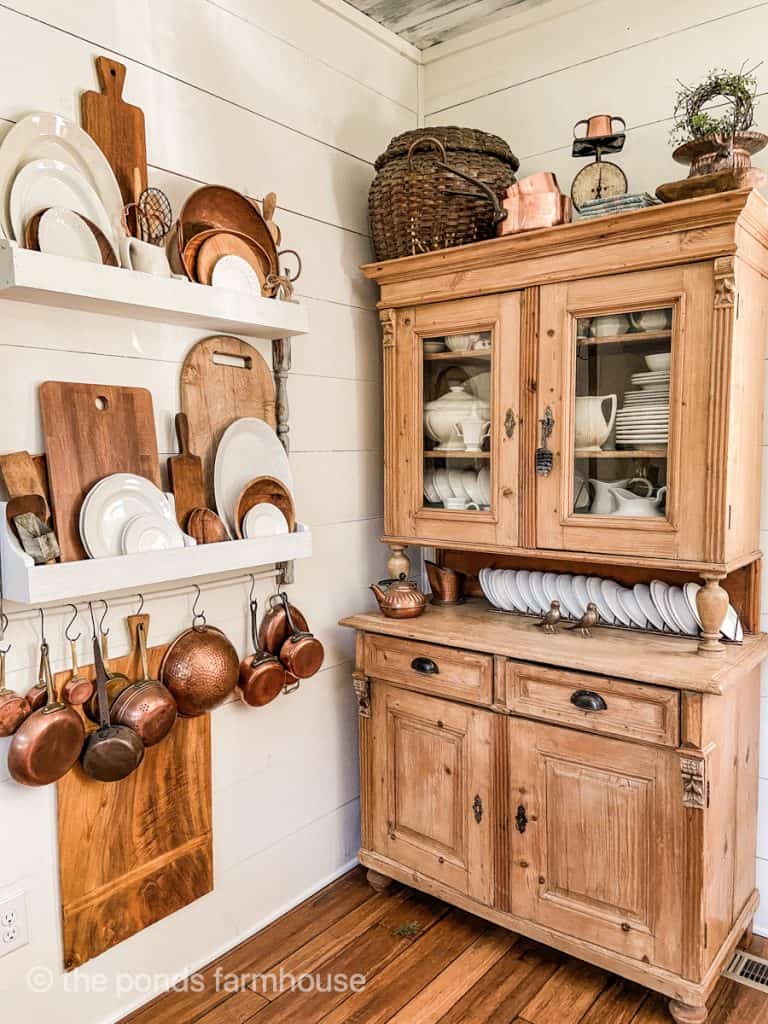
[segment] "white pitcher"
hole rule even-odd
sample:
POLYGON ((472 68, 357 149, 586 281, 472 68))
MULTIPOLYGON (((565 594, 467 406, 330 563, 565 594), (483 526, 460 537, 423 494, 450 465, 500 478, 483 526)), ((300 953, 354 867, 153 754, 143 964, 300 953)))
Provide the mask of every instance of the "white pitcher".
POLYGON ((666 485, 659 489, 655 497, 639 497, 632 492, 621 488, 614 488, 612 494, 616 507, 611 514, 618 516, 630 516, 659 517, 663 515, 660 506, 667 491, 666 485))
POLYGON ((614 426, 617 409, 617 397, 615 393, 611 395, 577 397, 575 408, 575 444, 577 449, 599 450, 608 438, 614 426), (606 418, 605 409, 606 402, 610 407, 610 413, 606 418))
POLYGON ((592 515, 608 515, 615 514, 616 502, 613 497, 614 490, 623 490, 625 494, 637 495, 627 489, 630 485, 639 484, 645 485, 647 489, 645 497, 650 497, 654 487, 646 477, 636 477, 610 482, 606 482, 592 478, 588 479, 594 490, 594 498, 589 510, 592 515))

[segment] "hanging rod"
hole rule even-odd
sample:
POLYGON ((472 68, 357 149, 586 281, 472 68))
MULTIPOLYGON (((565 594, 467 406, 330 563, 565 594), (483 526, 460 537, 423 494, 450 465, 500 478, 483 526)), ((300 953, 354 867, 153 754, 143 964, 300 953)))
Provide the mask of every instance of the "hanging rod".
MULTIPOLYGON (((253 579, 257 581, 271 580, 282 580, 282 569, 277 568, 246 573, 222 579, 212 580, 198 584, 190 584, 142 592, 147 605, 153 599, 175 595, 179 596, 194 595, 199 587, 202 592, 226 585, 253 579)), ((37 606, 16 612, 9 610, 6 604, 6 613, 11 623, 24 621, 37 618, 40 613, 37 606)), ((109 601, 110 608, 115 608, 127 604, 134 604, 139 594, 139 590, 135 592, 125 593, 109 601)), ((46 614, 51 615, 77 606, 77 602, 66 602, 59 605, 43 605, 46 614)), ((80 601, 80 607, 87 607, 88 601, 80 601)), ((99 599, 100 595, 91 595, 91 600, 99 599)))

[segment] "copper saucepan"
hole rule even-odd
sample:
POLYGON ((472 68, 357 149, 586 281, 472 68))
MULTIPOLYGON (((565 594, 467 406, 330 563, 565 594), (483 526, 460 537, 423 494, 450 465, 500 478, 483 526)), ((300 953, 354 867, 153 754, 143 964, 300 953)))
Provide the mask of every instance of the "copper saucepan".
POLYGON ((93 642, 96 673, 96 687, 99 710, 99 728, 90 735, 82 754, 82 769, 88 776, 102 782, 115 782, 127 777, 139 766, 144 756, 144 745, 135 731, 124 725, 113 725, 110 720, 109 703, 107 692, 108 677, 98 639, 94 636, 93 642))
POLYGON ((46 705, 28 716, 21 724, 11 740, 8 756, 8 765, 11 776, 16 782, 29 786, 42 786, 57 781, 69 771, 78 759, 85 739, 85 728, 82 720, 76 711, 55 699, 48 644, 44 639, 41 645, 40 678, 45 681, 47 697, 46 705))
POLYGON ((5 647, 0 650, 0 737, 6 737, 11 736, 25 719, 29 716, 31 709, 27 699, 6 686, 6 657, 10 647, 5 647))
POLYGON ((252 706, 264 706, 276 698, 289 681, 285 667, 275 655, 261 648, 259 644, 257 624, 258 602, 254 599, 250 599, 251 629, 254 653, 242 661, 240 667, 238 684, 244 702, 252 706))
POLYGON ((205 616, 193 611, 193 625, 177 637, 167 650, 160 667, 160 678, 175 699, 179 714, 186 717, 194 717, 204 714, 223 702, 236 687, 239 676, 239 659, 235 648, 220 629, 206 624, 205 616))
POLYGON ((146 748, 153 746, 166 737, 173 727, 177 717, 177 707, 174 698, 162 683, 150 677, 147 653, 146 631, 144 621, 136 623, 136 638, 139 649, 143 678, 132 684, 121 692, 110 707, 110 719, 119 725, 128 726, 136 732, 146 748))
POLYGON ((281 593, 280 597, 284 607, 289 634, 280 648, 279 655, 280 660, 290 674, 300 679, 305 679, 315 675, 322 665, 324 657, 323 645, 313 634, 306 629, 300 629, 296 624, 286 595, 281 593))

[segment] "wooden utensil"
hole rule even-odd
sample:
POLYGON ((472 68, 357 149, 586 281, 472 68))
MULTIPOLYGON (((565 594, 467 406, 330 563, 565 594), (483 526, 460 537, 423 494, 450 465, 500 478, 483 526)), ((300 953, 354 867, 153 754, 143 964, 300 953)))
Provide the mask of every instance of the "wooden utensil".
MULTIPOLYGON (((270 599, 270 608, 265 614, 259 627, 258 636, 259 647, 272 654, 278 654, 284 642, 290 634, 285 607, 282 600, 283 594, 274 594, 270 599)), ((308 629, 307 621, 301 611, 293 605, 289 605, 290 610, 295 626, 304 631, 308 629)))
POLYGON ((98 639, 95 635, 93 642, 99 712, 99 728, 90 735, 82 752, 81 763, 85 774, 101 782, 115 782, 127 777, 139 766, 144 756, 144 746, 136 732, 125 725, 112 725, 110 718, 107 686, 108 678, 98 639))
MULTIPOLYGON (((102 265, 118 267, 118 260, 116 254, 110 243, 100 228, 86 217, 76 211, 70 211, 82 220, 92 233, 99 247, 102 265)), ((41 218, 48 210, 44 209, 35 214, 27 223, 25 230, 25 247, 35 251, 40 251, 39 244, 39 226, 41 218)))
POLYGON ((242 340, 228 336, 213 336, 198 342, 188 354, 183 364, 181 376, 181 406, 189 421, 191 448, 202 457, 206 500, 201 505, 214 509, 215 503, 213 480, 215 456, 222 434, 231 423, 242 417, 257 417, 275 427, 275 389, 272 371, 257 350, 242 340))
POLYGON ((186 532, 200 544, 217 543, 227 541, 231 539, 226 526, 217 514, 208 508, 196 508, 188 515, 186 532))
POLYGON ((7 504, 6 513, 7 523, 13 527, 13 522, 16 517, 25 514, 31 514, 36 516, 43 521, 47 518, 48 512, 47 503, 41 494, 30 494, 22 496, 11 498, 7 504))
POLYGON ((287 520, 289 531, 294 533, 296 521, 294 501, 291 494, 282 482, 273 477, 263 476, 250 481, 241 492, 235 507, 236 536, 242 538, 242 525, 245 515, 255 506, 261 504, 271 504, 277 507, 283 514, 287 520))
MULTIPOLYGON (((195 278, 200 284, 211 285, 214 268, 219 259, 227 255, 237 255, 247 262, 253 269, 263 287, 270 271, 268 254, 260 244, 244 235, 233 232, 218 231, 204 238, 198 249, 195 264, 195 278)), ((188 245, 185 249, 185 264, 187 260, 188 245)))
POLYGON ((20 451, 0 456, 0 470, 9 498, 19 498, 32 494, 41 495, 45 502, 45 511, 42 517, 46 521, 50 515, 50 510, 37 466, 32 456, 27 451, 20 451))
POLYGON ((105 56, 98 56, 95 61, 101 92, 87 91, 81 95, 81 121, 83 129, 91 136, 106 156, 115 174, 125 204, 136 202, 147 187, 147 167, 145 121, 143 111, 136 106, 125 103, 122 94, 126 73, 126 66, 105 56))
POLYGON ((205 505, 205 496, 202 460, 190 451, 189 422, 185 413, 179 411, 175 418, 175 426, 181 454, 169 457, 167 462, 169 479, 175 500, 177 522, 182 529, 186 529, 187 522, 191 511, 205 505))
POLYGON ((79 533, 79 514, 83 500, 96 482, 114 473, 126 472, 144 476, 160 488, 161 484, 152 398, 147 389, 46 381, 40 388, 40 401, 47 454, 49 480, 53 499, 58 537, 63 562, 87 558, 79 533))
POLYGON ((285 667, 275 655, 261 649, 258 640, 258 602, 254 599, 250 599, 251 631, 254 653, 241 662, 238 683, 243 701, 251 706, 264 706, 276 698, 282 691, 288 681, 287 673, 285 667))
POLYGON ((270 192, 265 195, 262 205, 262 214, 277 247, 279 247, 281 240, 281 233, 280 229, 273 219, 277 204, 277 196, 275 192, 270 192))
POLYGON ((56 781, 68 772, 78 759, 85 739, 85 729, 82 719, 75 710, 55 700, 48 646, 44 641, 41 645, 40 676, 46 681, 46 705, 29 715, 21 724, 13 736, 8 753, 8 766, 10 775, 18 783, 29 786, 43 786, 56 781))

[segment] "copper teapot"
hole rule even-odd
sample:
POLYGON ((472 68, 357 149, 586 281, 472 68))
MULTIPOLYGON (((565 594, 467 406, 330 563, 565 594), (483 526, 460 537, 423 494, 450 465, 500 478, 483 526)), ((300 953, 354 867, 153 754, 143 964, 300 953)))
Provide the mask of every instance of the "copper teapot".
POLYGON ((424 610, 428 598, 419 589, 414 580, 408 578, 402 572, 397 579, 382 580, 370 587, 376 598, 381 611, 386 617, 397 618, 409 618, 419 616, 424 610))

